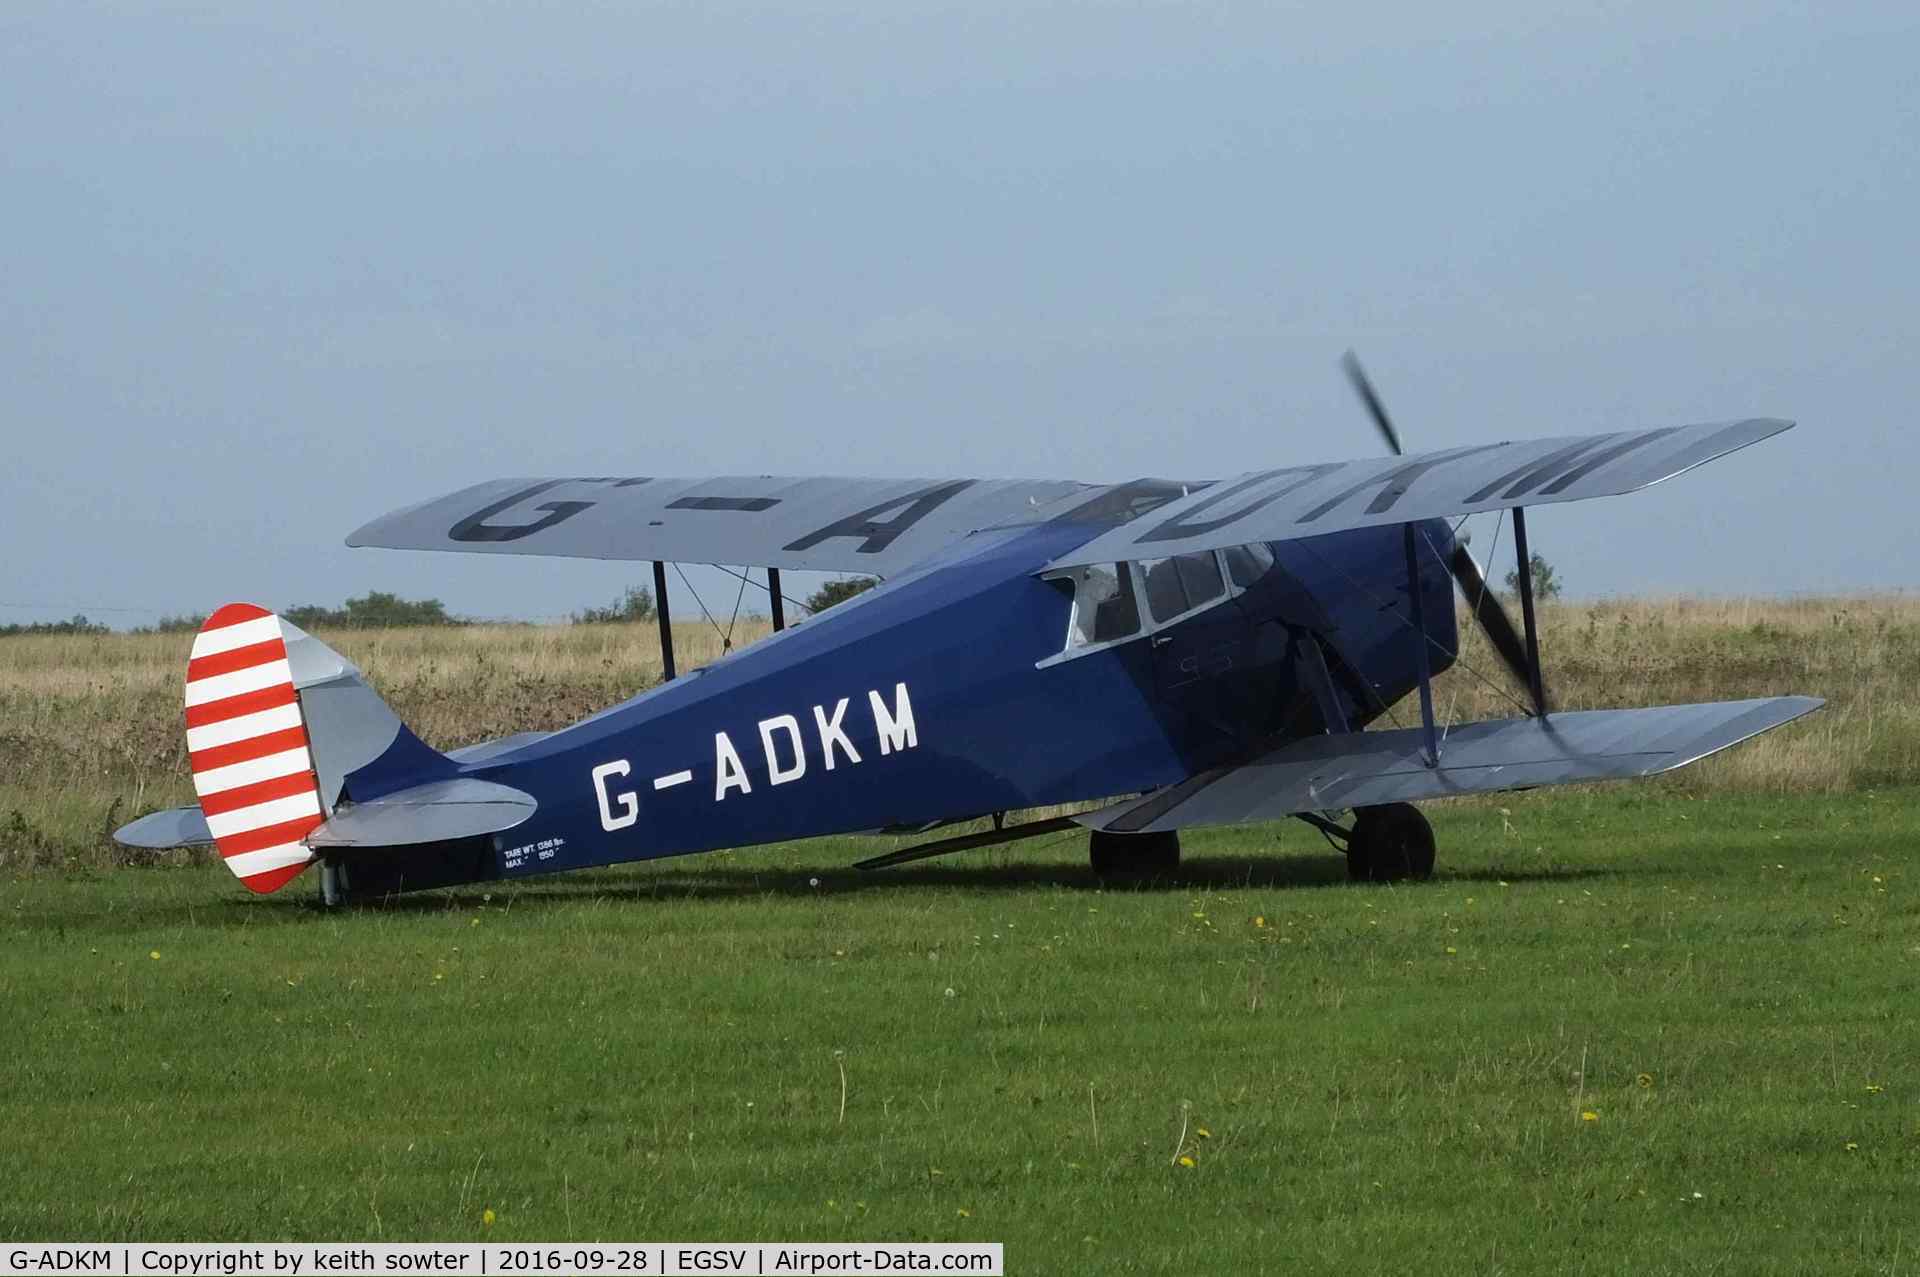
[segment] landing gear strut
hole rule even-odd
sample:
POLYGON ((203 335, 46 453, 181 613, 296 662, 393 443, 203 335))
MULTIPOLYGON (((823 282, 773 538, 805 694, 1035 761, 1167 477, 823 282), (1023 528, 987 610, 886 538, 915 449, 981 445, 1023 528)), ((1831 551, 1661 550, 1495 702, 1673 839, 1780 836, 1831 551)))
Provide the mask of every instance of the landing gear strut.
POLYGON ((1176 832, 1126 834, 1097 830, 1090 834, 1089 851, 1092 870, 1101 878, 1141 878, 1172 877, 1178 870, 1180 854, 1179 838, 1176 832))
POLYGON ((1411 879, 1424 880, 1431 876, 1435 858, 1435 840, 1432 828, 1424 814, 1413 804, 1398 803, 1355 809, 1353 827, 1347 839, 1348 878, 1357 882, 1391 882, 1411 879))

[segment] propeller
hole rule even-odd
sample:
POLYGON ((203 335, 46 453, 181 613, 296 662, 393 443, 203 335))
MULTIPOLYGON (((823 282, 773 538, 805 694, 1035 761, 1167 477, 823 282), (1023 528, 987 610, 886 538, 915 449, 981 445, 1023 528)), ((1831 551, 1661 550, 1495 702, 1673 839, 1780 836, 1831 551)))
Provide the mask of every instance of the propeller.
POLYGON ((1400 438, 1371 382, 1354 351, 1350 349, 1342 356, 1342 364, 1356 392, 1361 398, 1392 454, 1396 456, 1404 455, 1404 451, 1400 438))
MULTIPOLYGON (((1492 591, 1477 561, 1464 542, 1457 539, 1447 565, 1474 617, 1513 677, 1524 688, 1530 688, 1530 668, 1523 640, 1497 595, 1492 591)), ((1381 400, 1355 353, 1350 349, 1342 356, 1342 366, 1393 456, 1405 455, 1401 440, 1381 400)))

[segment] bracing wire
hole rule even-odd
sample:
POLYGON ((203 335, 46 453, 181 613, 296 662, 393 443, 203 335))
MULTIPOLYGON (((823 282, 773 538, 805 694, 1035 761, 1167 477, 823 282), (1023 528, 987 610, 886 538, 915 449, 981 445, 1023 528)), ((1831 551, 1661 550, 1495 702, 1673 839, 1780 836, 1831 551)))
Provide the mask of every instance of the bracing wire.
MULTIPOLYGON (((747 583, 765 589, 769 588, 754 581, 747 574, 735 571, 720 565, 708 565, 721 572, 747 583)), ((805 602, 797 599, 782 590, 780 594, 782 599, 791 604, 803 612, 811 613, 805 602)))
MULTIPOLYGON (((1460 685, 1455 683, 1441 730, 1440 739, 1443 744, 1451 726, 1460 696, 1460 685)), ((1494 563, 1504 522, 1505 507, 1498 512, 1495 527, 1487 558, 1488 563, 1494 563)), ((1477 619, 1490 584, 1483 571, 1479 598, 1472 601, 1471 614, 1477 619)), ((1471 636, 1460 643, 1461 651, 1455 658, 1463 664, 1466 644, 1471 640, 1471 636)), ((1463 516, 1453 529, 1456 538, 1467 517, 1463 516)))
POLYGON ((743 572, 732 615, 723 639, 723 652, 730 651, 733 631, 738 620, 746 586, 748 582, 747 576, 743 572))
POLYGON ((686 575, 681 565, 676 562, 673 566, 683 583, 695 599, 697 604, 710 625, 723 638, 723 645, 727 640, 727 636, 707 608, 699 593, 686 575))

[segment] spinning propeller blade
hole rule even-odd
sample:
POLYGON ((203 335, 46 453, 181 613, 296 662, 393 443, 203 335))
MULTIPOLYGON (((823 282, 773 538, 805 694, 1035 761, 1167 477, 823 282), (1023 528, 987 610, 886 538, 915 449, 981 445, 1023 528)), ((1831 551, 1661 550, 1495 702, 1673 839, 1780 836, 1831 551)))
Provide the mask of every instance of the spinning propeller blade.
POLYGON ((1403 455, 1404 451, 1398 434, 1355 353, 1350 349, 1343 355, 1342 365, 1356 392, 1361 398, 1392 454, 1396 456, 1403 455))
POLYGON ((1523 688, 1529 687, 1529 666, 1523 641, 1498 596, 1492 592, 1477 562, 1466 545, 1456 542, 1449 564, 1453 576, 1476 619, 1512 675, 1523 688))
MULTIPOLYGON (((1456 541, 1448 566, 1475 619, 1516 681, 1524 688, 1530 687, 1529 667, 1524 643, 1499 598, 1489 587, 1483 572, 1465 544, 1456 541)), ((1404 455, 1401 440, 1383 404, 1354 352, 1349 349, 1342 358, 1343 368, 1393 455, 1404 455)))

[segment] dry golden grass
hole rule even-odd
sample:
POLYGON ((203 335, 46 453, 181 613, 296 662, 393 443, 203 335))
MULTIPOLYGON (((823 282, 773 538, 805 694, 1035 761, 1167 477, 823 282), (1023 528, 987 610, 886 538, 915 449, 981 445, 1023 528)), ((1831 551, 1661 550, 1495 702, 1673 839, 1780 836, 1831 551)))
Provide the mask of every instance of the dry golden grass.
MULTIPOLYGON (((1627 599, 1549 606, 1542 611, 1542 642, 1550 689, 1563 708, 1630 706, 1801 692, 1828 698, 1822 713, 1685 772, 1677 783, 1698 789, 1830 793, 1920 777, 1920 772, 1920 624, 1920 597, 1888 596, 1792 599, 1627 599)), ((190 802, 179 705, 188 637, 173 634, 35 637, 0 639, 0 863, 95 862, 109 855, 105 835, 117 822, 155 806, 190 802)), ((656 632, 645 625, 510 626, 327 633, 323 637, 357 663, 421 737, 442 749, 523 730, 560 727, 656 683, 661 671, 656 632)), ((1463 657, 1487 679, 1456 669, 1438 685, 1437 708, 1452 721, 1511 715, 1517 704, 1482 636, 1470 630, 1463 657)), ((685 669, 718 657, 720 640, 708 625, 676 626, 676 650, 685 669)), ((767 633, 765 622, 742 624, 735 643, 748 644, 767 633)))
MULTIPOLYGON (((1780 599, 1620 599, 1547 606, 1541 611, 1541 645, 1550 696, 1561 708, 1604 708, 1731 699, 1793 693, 1823 696, 1829 703, 1819 714, 1678 773, 1689 788, 1777 792, 1834 792, 1920 778, 1920 701, 1911 690, 1920 684, 1920 598, 1902 595, 1780 599)), ((1463 625, 1463 662, 1494 682, 1456 668, 1438 683, 1437 711, 1458 721, 1512 715, 1517 704, 1483 635, 1463 625)))

